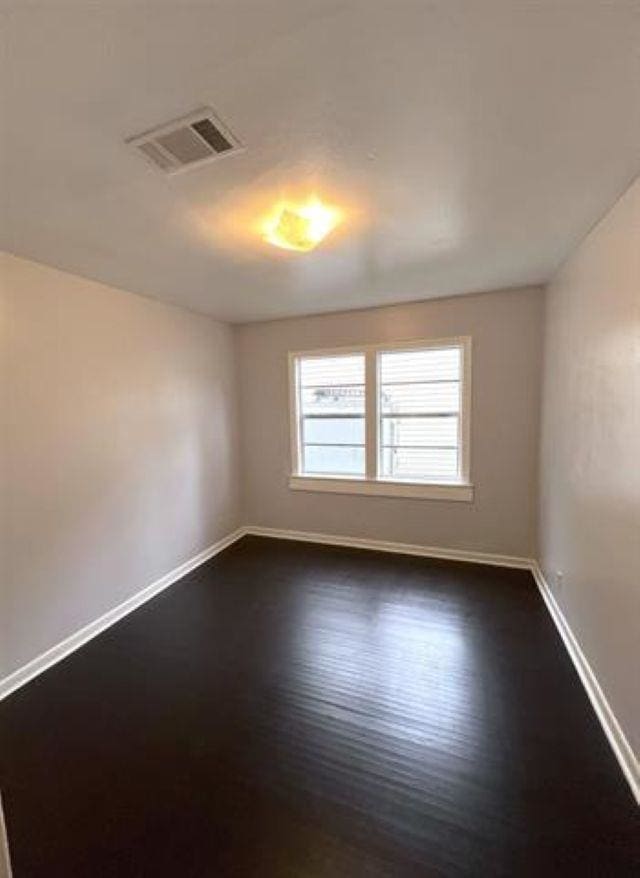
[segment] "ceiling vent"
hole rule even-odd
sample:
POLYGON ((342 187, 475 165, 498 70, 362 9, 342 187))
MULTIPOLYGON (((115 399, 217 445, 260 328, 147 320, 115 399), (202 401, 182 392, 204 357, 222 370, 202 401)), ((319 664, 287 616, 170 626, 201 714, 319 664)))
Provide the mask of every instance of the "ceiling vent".
POLYGON ((196 167, 223 157, 242 151, 243 147, 230 131, 215 115, 208 107, 187 116, 139 135, 127 139, 126 143, 140 155, 166 174, 172 174, 196 167))

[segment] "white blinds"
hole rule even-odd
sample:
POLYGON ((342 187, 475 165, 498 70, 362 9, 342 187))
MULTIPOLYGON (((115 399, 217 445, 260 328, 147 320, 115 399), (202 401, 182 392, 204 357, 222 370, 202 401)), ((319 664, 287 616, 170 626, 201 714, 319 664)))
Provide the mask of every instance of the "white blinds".
POLYGON ((441 482, 455 481, 461 476, 460 446, 461 378, 461 347, 457 346, 416 350, 382 352, 378 353, 379 379, 378 393, 380 418, 379 431, 379 464, 381 477, 395 480, 441 482))
POLYGON ((302 357, 298 359, 298 396, 300 455, 300 469, 303 474, 365 476, 365 358, 362 353, 336 356, 302 357))

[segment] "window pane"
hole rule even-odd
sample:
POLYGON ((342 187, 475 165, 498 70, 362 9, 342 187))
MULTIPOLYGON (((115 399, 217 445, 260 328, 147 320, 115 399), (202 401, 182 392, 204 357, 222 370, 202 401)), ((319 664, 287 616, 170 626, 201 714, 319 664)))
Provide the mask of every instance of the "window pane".
POLYGON ((303 357, 298 361, 300 419, 301 469, 302 473, 333 475, 365 475, 365 454, 364 447, 365 437, 365 354, 350 354, 337 356, 303 357))
POLYGON ((443 417, 414 417, 410 418, 390 417, 382 419, 382 441, 384 445, 401 446, 419 446, 423 447, 444 446, 456 447, 458 442, 458 415, 443 417))
POLYGON ((461 400, 461 349, 457 346, 445 348, 383 352, 378 355, 380 383, 378 391, 379 395, 381 447, 379 455, 381 476, 385 478, 414 481, 450 482, 459 479, 459 419, 461 400))
POLYGON ((337 475, 365 475, 365 452, 363 447, 340 447, 316 445, 303 445, 303 469, 305 473, 337 475))
POLYGON ((459 412, 459 382, 444 382, 442 383, 427 383, 381 384, 381 409, 384 414, 391 413, 423 413, 446 412, 459 412))
POLYGON ((399 381, 458 380, 460 376, 460 351, 458 347, 408 351, 386 352, 381 354, 381 379, 383 383, 399 381))
POLYGON ((447 450, 433 449, 383 448, 381 456, 382 477, 387 478, 393 478, 420 481, 448 481, 455 480, 458 475, 458 455, 456 449, 447 450))
POLYGON ((307 443, 332 444, 364 445, 365 439, 365 422, 363 417, 329 418, 331 417, 313 418, 308 417, 303 419, 303 429, 302 440, 307 443))
POLYGON ((336 385, 332 387, 314 388, 303 389, 301 393, 302 415, 317 414, 351 414, 355 413, 364 414, 365 400, 364 385, 356 386, 344 386, 336 385))

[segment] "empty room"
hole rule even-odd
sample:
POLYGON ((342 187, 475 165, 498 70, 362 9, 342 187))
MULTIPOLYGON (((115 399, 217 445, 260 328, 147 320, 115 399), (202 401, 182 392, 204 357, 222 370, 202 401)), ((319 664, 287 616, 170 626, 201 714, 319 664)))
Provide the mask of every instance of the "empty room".
POLYGON ((640 0, 3 0, 0 14, 0 877, 9 878, 553 878, 640 875, 640 0))

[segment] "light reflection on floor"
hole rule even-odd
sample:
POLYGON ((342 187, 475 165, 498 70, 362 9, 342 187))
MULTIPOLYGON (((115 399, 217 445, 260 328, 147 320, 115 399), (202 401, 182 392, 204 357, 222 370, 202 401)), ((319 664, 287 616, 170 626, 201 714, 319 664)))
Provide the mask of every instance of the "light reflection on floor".
POLYGON ((449 825, 461 808, 454 786, 449 786, 444 774, 465 773, 485 735, 477 701, 476 674, 464 608, 438 596, 331 581, 300 583, 295 599, 297 621, 291 628, 286 684, 271 694, 271 728, 266 738, 277 741, 279 723, 286 746, 272 756, 273 775, 270 781, 290 794, 294 788, 335 804, 345 803, 359 812, 365 831, 376 831, 378 816, 411 844, 424 811, 436 795, 449 825))

